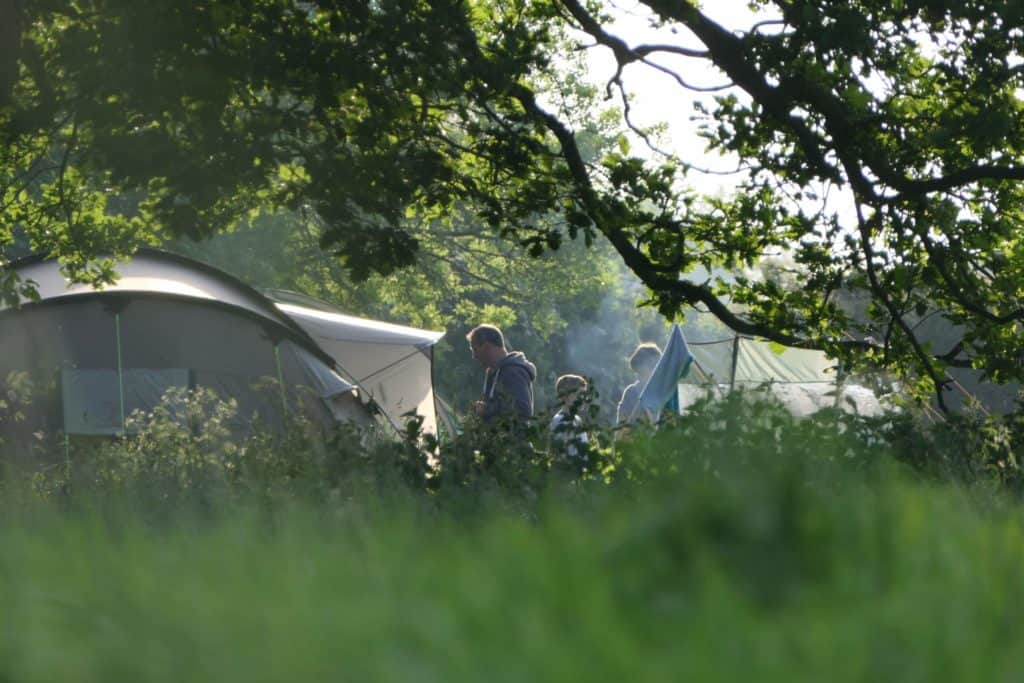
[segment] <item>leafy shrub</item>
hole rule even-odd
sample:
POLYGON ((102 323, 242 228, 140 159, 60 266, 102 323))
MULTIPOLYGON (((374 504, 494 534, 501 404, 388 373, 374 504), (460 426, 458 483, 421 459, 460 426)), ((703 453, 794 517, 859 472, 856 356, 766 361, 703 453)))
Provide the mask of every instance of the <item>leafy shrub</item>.
POLYGON ((150 516, 183 507, 211 511, 237 505, 283 506, 297 501, 355 506, 408 503, 470 519, 488 508, 535 520, 547 499, 554 496, 587 505, 610 490, 637 497, 650 487, 685 478, 744 479, 751 472, 762 479, 794 467, 805 482, 823 486, 844 479, 833 474, 837 468, 873 477, 899 463, 932 480, 983 481, 1017 490, 1021 487, 1018 446, 1024 436, 1024 419, 969 415, 928 426, 906 411, 872 419, 829 409, 809 418, 794 419, 780 404, 735 393, 722 400, 700 402, 685 416, 668 416, 657 427, 641 424, 624 429, 601 429, 591 423, 585 457, 573 460, 554 446, 545 419, 529 425, 486 425, 470 422, 463 433, 440 443, 422 432, 422 421, 411 418, 401 439, 389 437, 376 429, 344 424, 327 433, 298 416, 282 432, 255 428, 247 435, 237 433, 237 405, 204 389, 192 392, 172 389, 152 412, 130 415, 127 437, 94 439, 36 439, 27 474, 9 478, 8 487, 28 479, 36 497, 68 501, 122 501, 150 516))
MULTIPOLYGON (((183 421, 187 408, 149 424, 150 434, 163 434, 178 456, 160 455, 161 465, 104 463, 101 478, 86 478, 85 452, 72 454, 78 472, 66 495, 80 501, 89 485, 94 494, 170 492, 164 501, 138 503, 179 509, 201 491, 217 514, 196 523, 148 524, 146 515, 8 514, 0 518, 0 599, 9 628, 0 627, 0 680, 258 680, 348 678, 383 680, 565 679, 570 680, 829 680, 1018 678, 1022 672, 1015 618, 1020 599, 1019 558, 1024 522, 1015 504, 987 487, 936 484, 894 456, 893 427, 837 415, 797 421, 771 404, 751 404, 738 397, 659 427, 597 436, 617 439, 602 472, 569 473, 521 433, 516 441, 472 429, 431 463, 413 442, 376 442, 357 432, 256 436, 232 449, 206 411, 218 415, 219 402, 205 403, 200 424, 183 421), (217 455, 195 463, 197 443, 217 455)), ((142 448, 163 445, 141 434, 106 446, 109 457, 150 457, 142 448)))

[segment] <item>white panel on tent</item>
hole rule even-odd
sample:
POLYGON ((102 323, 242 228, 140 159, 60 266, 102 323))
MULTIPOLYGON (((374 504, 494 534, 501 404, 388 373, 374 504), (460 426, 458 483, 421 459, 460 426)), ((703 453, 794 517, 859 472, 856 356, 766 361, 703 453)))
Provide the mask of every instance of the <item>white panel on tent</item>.
POLYGON ((285 303, 276 303, 277 308, 293 318, 301 318, 303 327, 308 331, 311 326, 336 340, 411 346, 421 348, 433 345, 443 337, 443 333, 372 320, 285 303))
POLYGON ((336 395, 328 399, 325 399, 325 403, 333 418, 339 422, 365 425, 370 424, 372 420, 364 407, 353 393, 345 393, 336 395))
POLYGON ((404 413, 414 411, 424 418, 423 431, 437 434, 437 421, 432 382, 432 347, 444 334, 328 312, 292 304, 278 303, 277 307, 307 332, 321 348, 334 358, 340 369, 373 398, 393 424, 401 427, 404 413))
POLYGON ((414 412, 424 418, 422 427, 425 432, 437 435, 437 420, 429 362, 425 363, 423 354, 419 352, 398 363, 384 369, 365 380, 363 385, 395 423, 401 425, 405 413, 414 412))
POLYGON ((342 422, 364 422, 367 413, 354 395, 355 385, 346 381, 313 354, 292 342, 286 340, 281 343, 282 348, 290 349, 302 363, 306 370, 307 376, 315 391, 335 420, 342 422))
MULTIPOLYGON (((403 362, 410 356, 422 356, 423 352, 418 347, 403 345, 391 345, 359 341, 339 340, 324 336, 317 336, 308 328, 304 328, 327 353, 334 358, 342 372, 349 376, 357 385, 363 385, 365 380, 381 370, 403 362)), ((303 321, 296 319, 301 326, 303 321)))
POLYGON ((283 340, 279 346, 283 349, 288 349, 298 357, 307 371, 307 375, 319 397, 326 400, 338 395, 349 392, 355 389, 355 385, 349 383, 328 367, 318 358, 308 351, 288 340, 283 340))

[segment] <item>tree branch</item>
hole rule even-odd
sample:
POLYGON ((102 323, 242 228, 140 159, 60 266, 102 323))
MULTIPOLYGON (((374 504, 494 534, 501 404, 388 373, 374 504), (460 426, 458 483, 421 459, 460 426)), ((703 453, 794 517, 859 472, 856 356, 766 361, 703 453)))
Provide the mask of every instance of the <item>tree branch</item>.
POLYGON ((615 56, 618 66, 616 74, 612 80, 621 82, 620 77, 624 66, 634 62, 640 62, 667 75, 683 88, 695 92, 718 92, 732 87, 732 83, 715 86, 697 86, 687 82, 675 71, 646 58, 655 53, 666 53, 695 58, 707 59, 711 55, 706 51, 693 50, 679 46, 667 45, 643 45, 632 47, 620 38, 607 32, 586 10, 577 0, 559 0, 584 31, 593 37, 597 43, 611 49, 615 56))
MULTIPOLYGON (((740 317, 734 313, 708 288, 663 273, 633 244, 625 233, 616 227, 612 212, 604 204, 594 187, 572 132, 559 120, 539 106, 532 91, 520 83, 512 86, 512 95, 521 103, 525 110, 542 122, 557 138, 563 150, 563 154, 577 187, 579 200, 593 220, 599 231, 609 240, 631 270, 651 289, 671 294, 678 300, 690 305, 701 303, 720 320, 736 332, 765 338, 789 346, 807 348, 814 346, 810 341, 740 317)), ((847 340, 836 343, 841 347, 866 350, 877 346, 865 340, 847 340)))
POLYGON ((681 46, 662 44, 642 44, 632 48, 632 52, 643 58, 655 53, 665 53, 694 58, 708 59, 711 55, 706 51, 689 49, 681 46))
MULTIPOLYGON (((711 60, 729 76, 736 85, 748 93, 773 118, 793 133, 797 139, 802 152, 821 179, 842 182, 839 170, 826 159, 826 142, 802 120, 792 114, 794 102, 777 88, 773 87, 747 58, 748 48, 741 40, 705 16, 694 6, 686 2, 674 2, 670 0, 641 0, 660 16, 680 22, 692 31, 708 48, 711 60)), ((870 182, 863 178, 854 177, 849 180, 869 196, 873 196, 874 192, 870 182)))
POLYGON ((954 171, 944 176, 926 180, 915 180, 905 179, 891 184, 904 194, 923 195, 935 192, 945 192, 963 185, 986 180, 1024 180, 1024 167, 1010 166, 980 165, 954 171))
MULTIPOLYGON (((932 360, 920 345, 913 330, 907 323, 879 281, 874 263, 874 250, 871 243, 871 230, 864 217, 861 205, 858 203, 857 208, 858 229, 869 282, 874 295, 886 308, 891 316, 890 324, 895 323, 903 333, 929 378, 932 382, 938 406, 944 414, 949 412, 942 393, 948 380, 942 380, 933 366, 932 360)), ((887 353, 889 345, 888 339, 885 345, 887 353)), ((872 219, 877 219, 877 212, 872 219)))
POLYGON ((582 30, 593 37, 598 43, 610 48, 615 54, 617 62, 622 65, 638 61, 643 61, 646 56, 654 52, 668 52, 687 57, 707 59, 710 55, 707 51, 692 50, 678 46, 666 45, 644 45, 633 48, 620 38, 607 32, 600 24, 582 5, 578 0, 560 0, 561 4, 578 23, 582 30))

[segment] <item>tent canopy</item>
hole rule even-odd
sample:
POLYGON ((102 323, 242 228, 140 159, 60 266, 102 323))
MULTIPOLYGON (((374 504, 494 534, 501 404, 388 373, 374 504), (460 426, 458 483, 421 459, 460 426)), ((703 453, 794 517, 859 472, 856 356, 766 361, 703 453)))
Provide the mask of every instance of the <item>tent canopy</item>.
MULTIPOLYGON (((159 250, 141 249, 128 261, 118 264, 115 269, 119 277, 115 282, 101 289, 103 293, 121 292, 163 294, 203 299, 237 307, 287 326, 288 322, 260 292, 225 273, 194 260, 159 250)), ((25 281, 34 281, 41 301, 64 296, 96 293, 96 289, 87 284, 70 282, 61 272, 58 262, 41 256, 31 256, 8 265, 25 281)))

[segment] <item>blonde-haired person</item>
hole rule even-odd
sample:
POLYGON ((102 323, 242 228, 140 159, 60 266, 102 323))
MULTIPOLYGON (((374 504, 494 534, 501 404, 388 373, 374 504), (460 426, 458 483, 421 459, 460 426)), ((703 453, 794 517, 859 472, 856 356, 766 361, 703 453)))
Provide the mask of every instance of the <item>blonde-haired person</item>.
POLYGON ((556 382, 556 391, 560 404, 559 410, 555 413, 550 424, 551 440, 552 449, 564 455, 567 460, 578 465, 586 464, 587 460, 586 454, 589 438, 579 412, 585 399, 588 383, 582 376, 571 374, 559 376, 556 382))
POLYGON ((641 392, 646 384, 662 356, 660 348, 655 343, 643 343, 638 345, 629 358, 629 364, 638 379, 625 388, 618 406, 616 424, 621 425, 636 421, 644 415, 643 411, 638 411, 637 406, 641 392))

